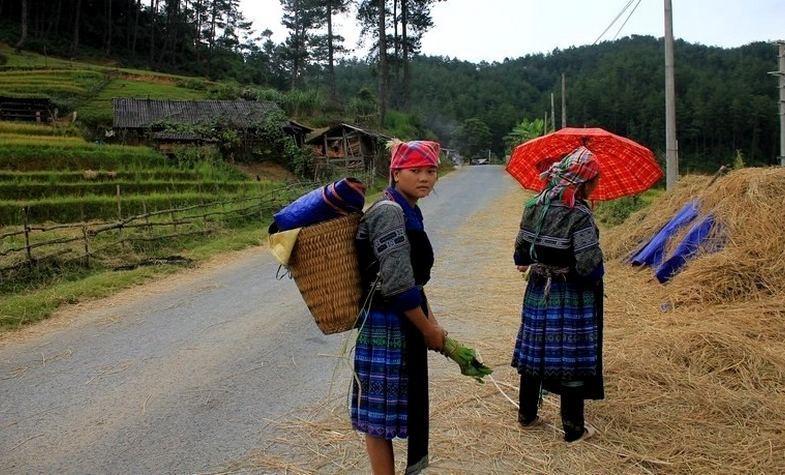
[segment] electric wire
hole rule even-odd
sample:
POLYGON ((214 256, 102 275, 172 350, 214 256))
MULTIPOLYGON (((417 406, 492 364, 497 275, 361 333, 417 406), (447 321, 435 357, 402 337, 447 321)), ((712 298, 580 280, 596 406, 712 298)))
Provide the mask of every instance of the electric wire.
POLYGON ((629 14, 620 27, 617 31, 613 39, 615 40, 626 24, 630 18, 634 13, 640 4, 642 0, 638 0, 636 4, 630 12, 629 14))
POLYGON ((619 13, 605 29, 597 38, 592 45, 596 45, 605 34, 618 20, 630 6, 636 0, 629 0, 619 13))

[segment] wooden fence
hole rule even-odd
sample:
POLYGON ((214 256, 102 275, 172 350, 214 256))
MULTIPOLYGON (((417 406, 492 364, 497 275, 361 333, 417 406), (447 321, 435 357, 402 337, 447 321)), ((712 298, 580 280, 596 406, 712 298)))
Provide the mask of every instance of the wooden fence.
POLYGON ((121 205, 118 199, 118 219, 114 221, 91 220, 84 216, 81 222, 45 225, 29 225, 27 208, 23 209, 24 223, 22 227, 6 228, 0 235, 0 259, 6 260, 0 268, 0 278, 7 273, 57 258, 59 263, 80 261, 88 266, 93 258, 101 253, 114 249, 121 249, 130 243, 142 241, 158 241, 189 236, 210 234, 218 229, 217 224, 228 218, 241 219, 257 216, 260 221, 279 209, 300 192, 318 186, 312 183, 295 183, 254 196, 182 206, 148 212, 145 204, 143 213, 123 218, 121 205), (97 238, 104 233, 116 233, 115 239, 105 239, 99 243, 97 238), (155 233, 156 228, 164 230, 170 228, 171 232, 155 233))

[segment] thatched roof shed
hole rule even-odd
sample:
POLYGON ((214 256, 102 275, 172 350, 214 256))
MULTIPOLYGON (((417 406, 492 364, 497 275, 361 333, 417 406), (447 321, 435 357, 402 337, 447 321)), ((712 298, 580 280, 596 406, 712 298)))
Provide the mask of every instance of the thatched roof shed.
POLYGON ((313 131, 306 138, 305 143, 311 146, 315 157, 314 168, 318 171, 321 167, 340 168, 349 171, 358 171, 384 167, 384 163, 376 164, 377 159, 382 161, 386 156, 384 143, 392 137, 370 130, 364 129, 347 123, 339 123, 332 126, 313 131))
MULTIPOLYGON (((169 131, 161 132, 172 126, 218 124, 226 128, 242 130, 256 130, 265 118, 273 113, 283 113, 282 109, 272 101, 221 100, 204 100, 200 101, 116 98, 113 101, 113 129, 120 131, 153 131, 153 139, 157 141, 176 142, 192 142, 201 139, 192 132, 186 133, 169 131)), ((314 129, 291 120, 283 120, 280 127, 294 139, 298 146, 302 145, 307 134, 314 129)))
POLYGON ((231 127, 240 129, 256 127, 260 121, 270 113, 282 110, 272 101, 217 100, 187 101, 123 98, 114 98, 113 103, 113 127, 123 129, 142 129, 155 128, 163 123, 174 124, 204 124, 218 121, 231 127))

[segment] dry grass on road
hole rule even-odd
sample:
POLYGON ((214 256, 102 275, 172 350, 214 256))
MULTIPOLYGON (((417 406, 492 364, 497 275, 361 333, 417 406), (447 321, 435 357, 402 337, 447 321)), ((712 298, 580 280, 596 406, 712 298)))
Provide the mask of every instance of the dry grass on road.
MULTIPOLYGON (((559 433, 558 398, 546 396, 543 413, 547 426, 526 431, 516 425, 517 375, 509 363, 518 325, 523 282, 511 264, 511 250, 525 193, 508 193, 497 210, 472 217, 461 229, 455 229, 453 244, 439 253, 428 293, 444 326, 457 338, 476 347, 487 364, 493 367, 496 384, 477 385, 440 357, 431 354, 431 473, 785 473, 785 430, 781 424, 785 406, 785 325, 782 293, 761 295, 752 300, 715 304, 683 304, 673 308, 662 304, 672 302, 671 287, 658 285, 648 270, 636 270, 614 259, 607 265, 604 361, 605 365, 606 400, 587 403, 587 419, 600 433, 588 442, 567 447, 559 433)), ((367 473, 369 469, 361 436, 351 430, 344 402, 339 396, 332 405, 313 408, 271 424, 287 435, 231 467, 231 471, 268 471, 294 473, 367 473)), ((396 442, 399 469, 404 467, 405 443, 396 442)), ((605 247, 614 249, 615 243, 604 242, 605 247)))

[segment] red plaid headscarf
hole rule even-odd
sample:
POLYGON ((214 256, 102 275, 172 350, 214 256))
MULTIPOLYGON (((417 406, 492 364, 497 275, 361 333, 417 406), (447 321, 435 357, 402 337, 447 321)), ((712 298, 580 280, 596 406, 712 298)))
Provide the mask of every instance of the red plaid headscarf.
POLYGON ((393 145, 390 166, 390 170, 425 167, 437 167, 439 164, 440 144, 432 141, 411 141, 407 142, 399 142, 393 145))
POLYGON ((549 181, 546 187, 537 197, 537 202, 541 203, 559 198, 571 208, 575 203, 575 194, 579 185, 596 177, 599 172, 599 166, 592 152, 584 146, 580 146, 561 160, 553 165, 545 172, 540 175, 541 179, 549 181))

